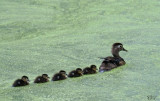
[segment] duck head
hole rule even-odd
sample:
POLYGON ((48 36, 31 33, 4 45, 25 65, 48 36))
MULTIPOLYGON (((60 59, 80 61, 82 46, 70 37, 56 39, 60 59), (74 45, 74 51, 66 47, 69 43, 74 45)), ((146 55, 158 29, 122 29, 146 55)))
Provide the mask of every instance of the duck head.
POLYGON ((114 43, 112 46, 112 55, 115 57, 120 57, 119 54, 120 51, 126 51, 126 52, 128 51, 124 48, 122 43, 114 43))
POLYGON ((26 76, 22 76, 22 78, 21 79, 25 82, 29 82, 29 78, 26 76))
POLYGON ((46 74, 42 74, 42 77, 46 79, 49 79, 49 76, 46 74))

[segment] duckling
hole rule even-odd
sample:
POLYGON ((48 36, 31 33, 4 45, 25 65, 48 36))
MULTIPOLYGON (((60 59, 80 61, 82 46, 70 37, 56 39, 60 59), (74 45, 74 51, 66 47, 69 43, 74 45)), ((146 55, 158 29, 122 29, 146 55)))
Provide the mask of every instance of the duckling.
POLYGON ((20 79, 15 80, 12 86, 12 87, 16 87, 29 85, 29 78, 26 76, 22 76, 22 78, 20 79))
POLYGON ((62 70, 60 71, 58 72, 60 73, 57 73, 53 76, 52 81, 54 81, 63 80, 67 78, 67 76, 66 71, 62 70))
POLYGON ((83 74, 86 75, 84 74, 88 74, 91 69, 90 67, 85 67, 83 70, 83 74))
POLYGON ((37 78, 34 80, 34 83, 44 83, 49 81, 49 78, 47 74, 42 74, 42 76, 35 77, 37 78))
POLYGON ((119 52, 122 51, 126 51, 126 52, 128 51, 124 48, 122 43, 114 43, 112 46, 112 53, 113 57, 110 56, 105 58, 100 58, 103 59, 104 59, 99 68, 99 72, 109 71, 110 70, 119 66, 125 65, 126 63, 122 57, 120 57, 119 52))
POLYGON ((69 77, 79 77, 83 75, 83 72, 81 68, 77 68, 77 69, 70 72, 68 76, 69 77))
POLYGON ((91 67, 87 67, 83 69, 83 73, 84 75, 87 74, 95 74, 97 69, 98 68, 94 65, 89 66, 91 67))

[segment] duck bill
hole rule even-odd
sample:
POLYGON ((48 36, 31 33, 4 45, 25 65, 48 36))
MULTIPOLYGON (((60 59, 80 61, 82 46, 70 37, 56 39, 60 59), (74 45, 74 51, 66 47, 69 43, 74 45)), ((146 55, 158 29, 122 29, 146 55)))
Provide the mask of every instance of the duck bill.
POLYGON ((124 47, 123 50, 124 51, 128 52, 128 49, 127 51, 124 47))

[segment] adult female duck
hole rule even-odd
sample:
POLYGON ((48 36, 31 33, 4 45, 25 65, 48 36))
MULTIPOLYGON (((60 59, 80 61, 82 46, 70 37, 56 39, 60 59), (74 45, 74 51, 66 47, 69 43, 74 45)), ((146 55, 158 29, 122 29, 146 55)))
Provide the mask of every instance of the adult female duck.
POLYGON ((126 63, 122 57, 120 57, 119 52, 122 51, 126 51, 126 52, 128 51, 124 48, 122 43, 114 43, 112 46, 112 53, 113 57, 110 56, 105 58, 100 58, 103 59, 104 59, 99 68, 99 72, 103 72, 108 71, 119 66, 125 65, 126 63))

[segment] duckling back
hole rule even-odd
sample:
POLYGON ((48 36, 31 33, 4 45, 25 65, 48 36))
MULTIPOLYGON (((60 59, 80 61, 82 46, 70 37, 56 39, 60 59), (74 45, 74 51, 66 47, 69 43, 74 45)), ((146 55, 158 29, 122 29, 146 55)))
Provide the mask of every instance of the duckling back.
POLYGON ((34 80, 34 83, 44 83, 50 81, 48 79, 41 77, 43 76, 39 76, 35 78, 37 79, 34 80))
POLYGON ((16 87, 29 85, 29 83, 22 80, 23 79, 18 79, 13 83, 12 87, 16 87))
POLYGON ((59 73, 58 73, 53 76, 52 81, 65 80, 67 78, 66 75, 59 73))
POLYGON ((73 71, 71 71, 68 76, 69 77, 78 77, 82 76, 82 74, 75 70, 73 71))
POLYGON ((90 67, 87 67, 83 69, 83 73, 84 75, 89 74, 94 74, 98 72, 96 72, 97 68, 95 65, 91 65, 90 67))
POLYGON ((83 74, 86 75, 84 74, 89 74, 91 72, 91 68, 87 67, 83 69, 83 74))

